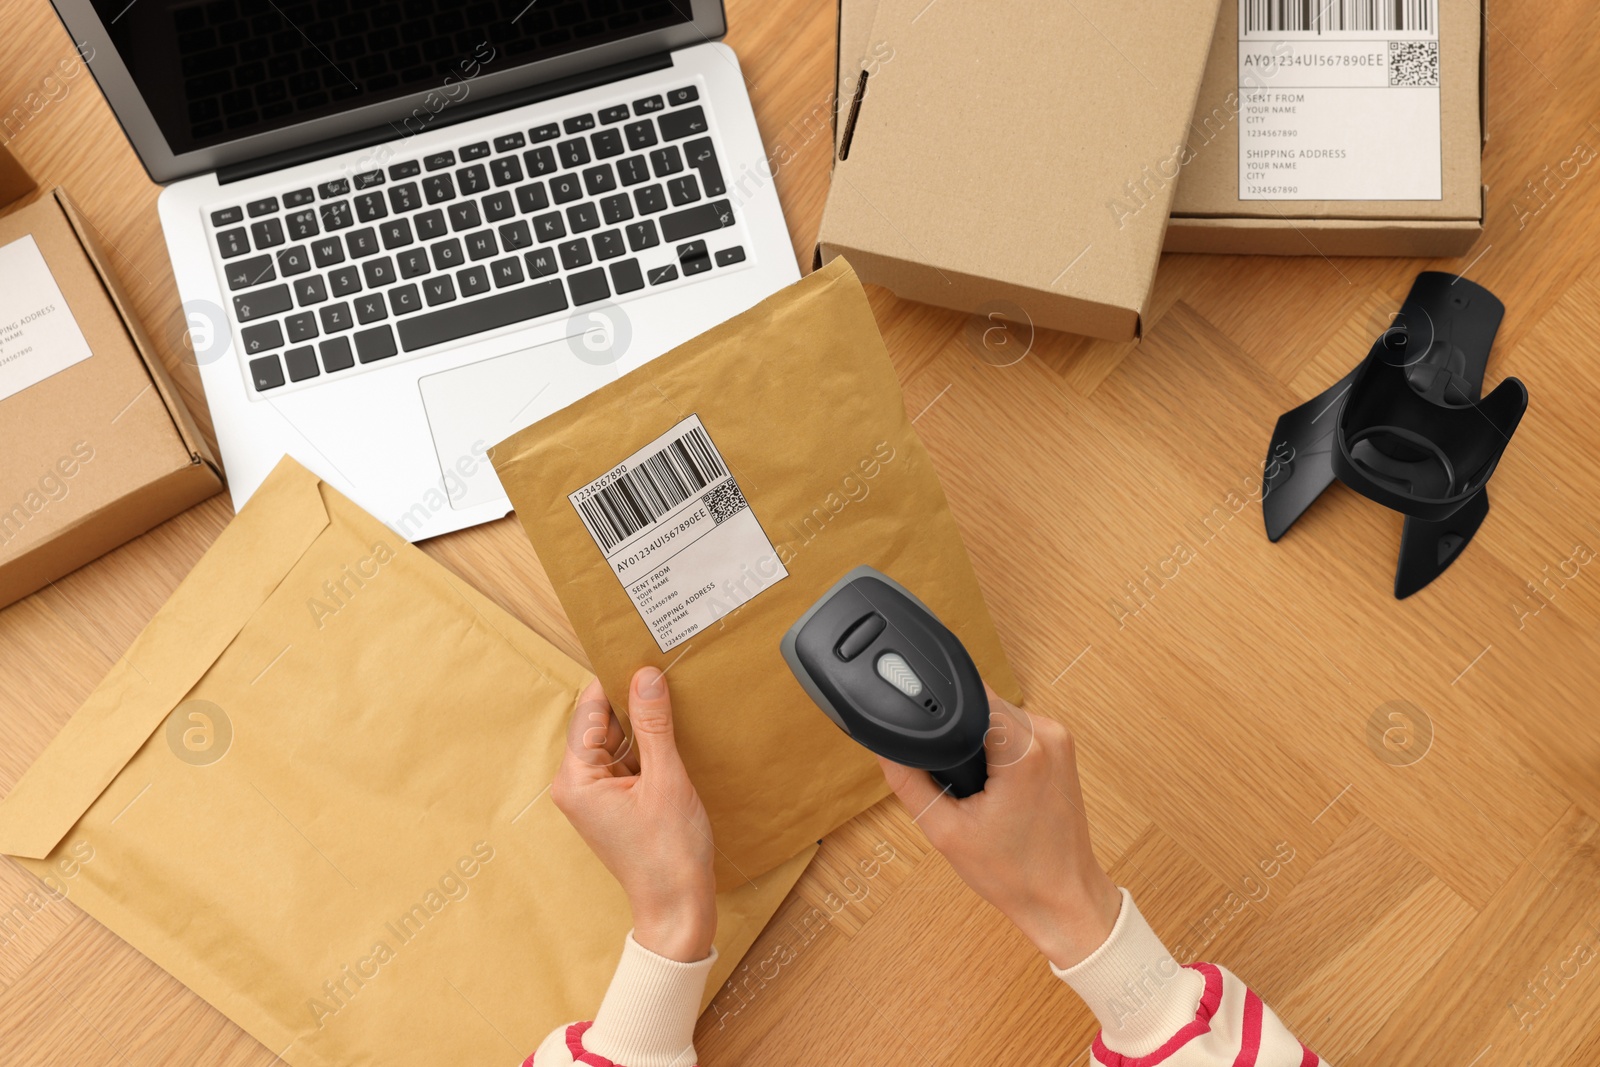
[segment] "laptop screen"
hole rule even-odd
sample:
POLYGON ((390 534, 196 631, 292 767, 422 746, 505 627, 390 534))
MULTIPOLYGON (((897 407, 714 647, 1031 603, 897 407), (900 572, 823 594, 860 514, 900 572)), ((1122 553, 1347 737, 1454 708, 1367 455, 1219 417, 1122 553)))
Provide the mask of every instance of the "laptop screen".
POLYGON ((396 130, 426 125, 434 113, 470 94, 474 78, 692 21, 687 0, 91 0, 97 15, 175 155, 412 94, 426 93, 412 120, 395 120, 396 130))

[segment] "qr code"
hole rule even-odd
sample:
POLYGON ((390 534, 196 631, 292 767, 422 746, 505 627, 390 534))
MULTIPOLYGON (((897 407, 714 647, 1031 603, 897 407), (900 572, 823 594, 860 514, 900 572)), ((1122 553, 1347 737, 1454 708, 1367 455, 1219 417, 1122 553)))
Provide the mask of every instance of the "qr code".
POLYGON ((748 505, 738 485, 731 477, 704 494, 703 501, 714 519, 716 524, 720 524, 745 509, 748 505))
POLYGON ((1405 87, 1436 87, 1440 85, 1439 74, 1439 46, 1437 41, 1389 41, 1389 85, 1405 87))

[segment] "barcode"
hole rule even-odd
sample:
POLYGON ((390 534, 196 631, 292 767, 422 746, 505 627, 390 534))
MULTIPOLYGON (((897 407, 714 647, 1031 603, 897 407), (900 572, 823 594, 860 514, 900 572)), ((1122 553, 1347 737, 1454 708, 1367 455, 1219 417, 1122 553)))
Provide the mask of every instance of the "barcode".
POLYGON ((1437 32, 1437 0, 1243 0, 1243 20, 1245 33, 1282 31, 1289 32, 1437 32))
POLYGON ((727 473, 703 429, 696 427, 651 455, 591 496, 577 503, 594 537, 601 542, 603 551, 608 553, 615 547, 727 473))

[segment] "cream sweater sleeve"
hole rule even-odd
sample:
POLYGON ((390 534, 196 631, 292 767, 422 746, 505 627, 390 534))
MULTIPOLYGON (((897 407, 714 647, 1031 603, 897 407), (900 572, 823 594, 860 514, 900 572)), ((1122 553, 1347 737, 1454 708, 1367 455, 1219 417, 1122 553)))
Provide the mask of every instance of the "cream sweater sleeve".
POLYGON ((593 1023, 573 1023, 552 1033, 523 1067, 567 1067, 576 1063, 592 1067, 695 1067, 697 1059, 693 1044, 693 1032, 705 986, 716 957, 715 948, 707 959, 689 965, 668 959, 638 945, 630 931, 614 976, 593 1023))

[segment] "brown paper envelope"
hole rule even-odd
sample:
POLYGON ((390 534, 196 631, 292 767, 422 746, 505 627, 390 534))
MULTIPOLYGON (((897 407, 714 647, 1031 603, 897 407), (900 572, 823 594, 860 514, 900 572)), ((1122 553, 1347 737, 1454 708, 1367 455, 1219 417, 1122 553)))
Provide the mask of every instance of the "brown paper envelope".
MULTIPOLYGON (((555 1025, 593 1016, 630 926, 625 896, 548 798, 548 785, 564 752, 567 719, 588 673, 508 614, 287 458, 227 528, 100 686, 0 805, 0 846, 295 1066, 518 1064, 555 1025)), ((719 959, 707 996, 730 974, 810 859, 804 851, 770 874, 719 897, 719 959)))
MULTIPOLYGON (((861 285, 842 258, 747 311, 506 440, 490 451, 499 477, 614 705, 626 694, 630 673, 647 662, 668 670, 681 751, 711 815, 723 888, 757 876, 878 800, 887 792, 876 762, 829 721, 797 684, 779 653, 779 640, 805 609, 851 568, 869 562, 910 588, 962 639, 988 683, 1014 702, 1020 697, 936 474, 905 413, 900 387, 861 285), (717 611, 737 598, 705 575, 737 554, 722 551, 723 529, 692 496, 659 529, 623 542, 616 562, 610 562, 569 496, 605 476, 620 482, 619 463, 696 416, 770 544, 745 587, 755 588, 780 565, 787 571, 737 608, 684 637, 685 624, 658 640, 613 570, 636 582, 664 557, 683 596, 665 602, 691 612, 707 596, 720 598, 717 611), (711 583, 717 588, 692 602, 690 596, 711 583), (692 553, 695 567, 678 567, 692 553)), ((631 504, 621 501, 590 523, 605 525, 631 504)))

